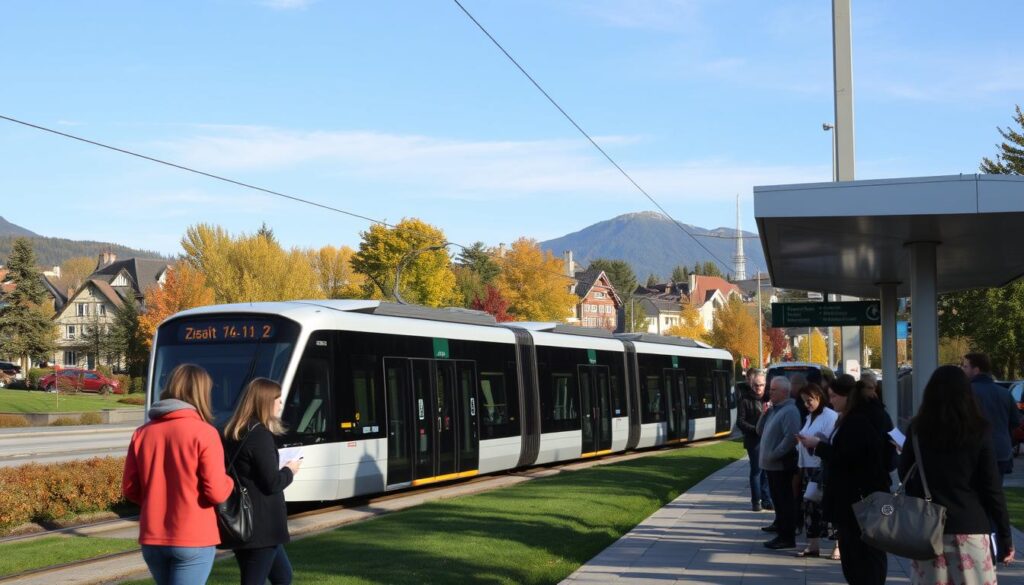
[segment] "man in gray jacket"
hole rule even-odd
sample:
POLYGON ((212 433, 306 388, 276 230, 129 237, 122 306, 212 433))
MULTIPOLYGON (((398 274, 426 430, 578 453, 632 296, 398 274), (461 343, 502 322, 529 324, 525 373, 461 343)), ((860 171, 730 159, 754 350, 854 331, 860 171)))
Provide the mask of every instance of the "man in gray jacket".
POLYGON ((790 394, 791 384, 784 375, 771 379, 769 395, 772 405, 758 423, 758 431, 761 436, 760 449, 760 466, 767 472, 771 494, 775 507, 775 522, 762 529, 768 532, 777 532, 777 537, 764 543, 765 547, 772 549, 795 548, 795 531, 796 506, 793 479, 798 470, 797 463, 796 436, 801 427, 800 414, 790 394))

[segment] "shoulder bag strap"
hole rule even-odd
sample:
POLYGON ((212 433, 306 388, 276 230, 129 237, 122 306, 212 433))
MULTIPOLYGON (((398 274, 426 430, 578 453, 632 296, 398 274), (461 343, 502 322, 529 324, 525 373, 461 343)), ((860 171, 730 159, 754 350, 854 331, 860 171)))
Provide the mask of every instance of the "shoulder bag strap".
POLYGON ((913 442, 915 457, 915 464, 918 470, 925 494, 925 499, 930 502, 932 499, 923 467, 923 463, 922 461, 918 438, 915 433, 913 436, 913 442))
POLYGON ((234 475, 234 470, 233 466, 235 461, 240 453, 245 443, 252 431, 259 423, 250 426, 245 435, 242 439, 230 460, 228 465, 228 469, 234 475))

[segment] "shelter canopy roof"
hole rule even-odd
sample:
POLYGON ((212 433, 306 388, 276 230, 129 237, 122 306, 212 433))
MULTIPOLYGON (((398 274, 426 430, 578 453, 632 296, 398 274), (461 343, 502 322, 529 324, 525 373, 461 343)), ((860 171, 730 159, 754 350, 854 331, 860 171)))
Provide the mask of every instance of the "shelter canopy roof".
POLYGON ((997 175, 957 175, 754 187, 755 216, 772 283, 778 287, 877 298, 879 283, 898 283, 897 295, 910 296, 910 261, 904 247, 915 242, 937 242, 937 292, 1004 285, 1024 275, 1024 177, 997 175))

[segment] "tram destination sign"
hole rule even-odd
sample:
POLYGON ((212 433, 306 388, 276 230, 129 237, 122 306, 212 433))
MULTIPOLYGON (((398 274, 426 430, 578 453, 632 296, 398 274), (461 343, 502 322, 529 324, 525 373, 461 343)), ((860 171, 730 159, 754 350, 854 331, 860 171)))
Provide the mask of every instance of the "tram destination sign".
POLYGON ((800 303, 772 303, 772 327, 854 326, 865 325, 880 325, 880 303, 876 301, 848 301, 844 302, 800 303))

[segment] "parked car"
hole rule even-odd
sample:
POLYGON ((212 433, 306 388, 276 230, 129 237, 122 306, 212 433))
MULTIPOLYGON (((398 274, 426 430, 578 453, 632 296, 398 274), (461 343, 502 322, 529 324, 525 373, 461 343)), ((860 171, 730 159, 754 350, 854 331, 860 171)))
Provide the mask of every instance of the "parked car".
POLYGON ((60 369, 56 374, 51 373, 39 379, 39 388, 49 391, 62 390, 73 390, 83 392, 90 392, 123 394, 124 390, 117 379, 110 378, 95 370, 89 370, 77 368, 60 369))
POLYGON ((831 369, 826 366, 820 364, 808 362, 780 362, 768 366, 767 370, 766 381, 770 388, 771 380, 775 377, 780 376, 784 376, 791 379, 798 374, 803 376, 810 382, 818 382, 824 377, 834 378, 834 374, 831 369))
POLYGON ((18 365, 12 362, 6 361, 0 361, 0 372, 9 376, 16 377, 20 373, 22 368, 18 365))

